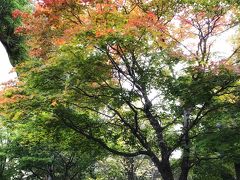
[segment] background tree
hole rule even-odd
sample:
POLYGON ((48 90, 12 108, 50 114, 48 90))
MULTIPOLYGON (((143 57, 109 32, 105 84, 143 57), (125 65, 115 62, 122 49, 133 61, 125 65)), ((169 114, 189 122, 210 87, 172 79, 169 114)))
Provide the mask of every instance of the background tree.
POLYGON ((27 7, 29 3, 28 0, 1 0, 0 3, 0 14, 1 18, 0 25, 0 41, 2 42, 6 49, 10 57, 11 62, 14 66, 21 61, 26 58, 26 47, 24 42, 24 38, 21 34, 17 34, 14 32, 18 31, 18 28, 21 24, 21 19, 17 18, 14 18, 14 13, 16 14, 20 10, 24 11, 29 8, 27 7))
POLYGON ((96 144, 89 144, 89 141, 85 138, 80 136, 73 131, 69 129, 64 128, 63 124, 57 119, 52 116, 52 105, 45 103, 39 99, 40 97, 31 100, 24 98, 27 97, 22 90, 19 97, 20 90, 16 91, 13 89, 8 88, 3 96, 9 99, 15 99, 13 104, 10 100, 1 105, 2 111, 2 121, 3 125, 11 134, 8 136, 9 140, 5 153, 8 162, 15 162, 12 167, 16 171, 9 176, 11 177, 17 177, 20 179, 23 177, 34 179, 80 179, 84 178, 92 165, 97 161, 104 157, 106 153, 101 149, 97 149, 96 144), (22 110, 18 111, 20 107, 22 110))

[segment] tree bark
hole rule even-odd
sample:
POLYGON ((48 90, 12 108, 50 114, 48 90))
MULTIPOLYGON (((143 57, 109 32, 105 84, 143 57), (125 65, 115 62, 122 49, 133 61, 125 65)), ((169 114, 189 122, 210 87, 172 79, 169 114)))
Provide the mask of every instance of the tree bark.
POLYGON ((169 160, 168 162, 164 162, 162 165, 161 172, 160 170, 161 173, 161 177, 162 175, 163 180, 174 180, 174 178, 170 164, 169 160))
POLYGON ((187 180, 190 166, 189 157, 190 159, 190 145, 189 132, 189 124, 190 108, 188 108, 184 110, 184 115, 183 132, 183 149, 182 158, 181 167, 181 171, 180 175, 179 180, 187 180))
POLYGON ((164 139, 163 132, 163 130, 160 123, 158 121, 154 115, 151 111, 152 105, 151 101, 148 99, 145 87, 141 88, 143 89, 142 92, 144 100, 145 100, 144 111, 151 125, 155 131, 158 142, 158 145, 160 149, 161 155, 162 160, 160 161, 154 153, 152 151, 152 155, 150 156, 153 162, 158 169, 163 179, 164 180, 174 180, 174 176, 173 175, 172 170, 169 159, 170 156, 168 147, 164 139))
POLYGON ((174 180, 174 178, 170 164, 169 159, 170 158, 164 159, 163 158, 161 162, 155 155, 152 155, 151 158, 152 161, 157 168, 163 180, 174 180))

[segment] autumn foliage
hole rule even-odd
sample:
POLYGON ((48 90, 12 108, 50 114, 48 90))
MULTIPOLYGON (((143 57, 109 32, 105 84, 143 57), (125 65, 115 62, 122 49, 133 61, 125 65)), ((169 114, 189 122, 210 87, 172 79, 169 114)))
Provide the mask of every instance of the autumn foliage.
MULTIPOLYGON (((30 58, 16 67, 20 79, 23 83, 17 88, 27 92, 26 96, 33 97, 28 99, 21 96, 24 102, 37 107, 36 113, 41 115, 41 111, 47 111, 51 116, 46 123, 61 125, 88 139, 114 154, 130 158, 138 156, 145 157, 152 161, 164 180, 173 180, 176 175, 179 180, 187 180, 191 170, 200 163, 210 157, 217 159, 222 158, 219 150, 210 149, 208 155, 207 146, 200 145, 211 141, 204 142, 208 134, 222 132, 214 125, 218 122, 225 122, 224 116, 230 116, 228 110, 238 108, 239 71, 238 52, 239 48, 235 49, 229 57, 219 57, 212 50, 215 40, 223 33, 237 24, 239 11, 236 5, 228 2, 183 0, 184 1, 166 0, 144 0, 140 1, 128 0, 41 0, 35 2, 33 13, 26 13, 16 9, 12 13, 12 17, 23 21, 23 25, 15 29, 15 33, 26 35, 28 42, 30 58), (175 161, 171 158, 176 150, 181 150, 181 157, 175 161), (225 114, 215 118, 215 114, 225 114), (40 102, 34 101, 35 96, 40 102)), ((13 105, 19 97, 13 96, 13 105)), ((229 121, 236 121, 235 117, 231 117, 229 121)), ((37 117, 34 113, 33 117, 34 121, 37 117)), ((236 159, 230 161, 235 164, 236 159)))
MULTIPOLYGON (((225 13, 227 10, 232 13, 235 11, 231 6, 223 7, 215 5, 210 13, 201 8, 197 13, 191 6, 186 6, 172 7, 175 12, 164 9, 173 4, 165 1, 157 2, 153 1, 140 3, 132 1, 89 1, 67 0, 46 0, 38 1, 35 5, 36 9, 32 15, 16 10, 12 12, 13 18, 21 17, 24 22, 23 26, 17 28, 15 33, 25 33, 33 38, 30 39, 29 43, 32 48, 30 54, 39 57, 46 57, 48 53, 55 51, 56 48, 69 42, 74 39, 77 35, 88 33, 89 40, 94 41, 94 39, 104 38, 108 36, 131 36, 135 38, 142 38, 143 34, 148 34, 148 41, 154 43, 154 45, 162 48, 175 47, 175 51, 171 52, 174 55, 179 56, 183 55, 181 51, 185 48, 182 44, 186 39, 202 39, 207 41, 208 37, 216 35, 230 27, 234 20, 227 18, 230 14, 225 13), (159 8, 156 11, 154 5, 159 8)), ((191 52, 189 59, 193 59, 200 54, 197 49, 188 49, 187 51, 191 52)), ((202 48, 200 53, 204 53, 202 48)))

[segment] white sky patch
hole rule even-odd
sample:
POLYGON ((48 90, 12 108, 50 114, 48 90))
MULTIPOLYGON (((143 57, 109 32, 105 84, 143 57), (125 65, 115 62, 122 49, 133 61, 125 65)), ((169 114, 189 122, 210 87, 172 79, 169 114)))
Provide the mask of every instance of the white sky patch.
MULTIPOLYGON (((211 42, 212 44, 210 48, 210 55, 209 60, 215 62, 216 62, 229 58, 235 50, 236 48, 234 45, 235 41, 236 41, 235 37, 239 28, 239 26, 234 26, 236 27, 231 28, 220 34, 215 36, 209 37, 207 47, 211 42)), ((197 42, 198 44, 199 40, 196 36, 196 38, 188 38, 182 42, 183 46, 181 44, 180 47, 182 48, 183 52, 186 56, 190 56, 192 54, 196 55, 197 47, 198 47, 197 42), (188 49, 184 48, 187 47, 188 49)), ((175 69, 175 74, 177 77, 183 73, 184 69, 186 67, 184 63, 180 63, 175 66, 174 71, 175 69)))
POLYGON ((17 76, 18 75, 14 72, 11 72, 12 68, 13 68, 11 64, 7 53, 2 43, 0 41, 0 60, 1 64, 0 69, 0 83, 3 83, 8 81, 11 80, 15 79, 17 76))
POLYGON ((174 150, 170 158, 173 159, 179 159, 181 157, 182 153, 183 152, 179 149, 175 149, 177 150, 174 150))
POLYGON ((213 48, 212 46, 212 51, 217 57, 228 58, 233 53, 234 49, 233 43, 234 35, 236 35, 238 27, 237 25, 235 28, 232 28, 222 34, 218 37, 214 43, 213 48))

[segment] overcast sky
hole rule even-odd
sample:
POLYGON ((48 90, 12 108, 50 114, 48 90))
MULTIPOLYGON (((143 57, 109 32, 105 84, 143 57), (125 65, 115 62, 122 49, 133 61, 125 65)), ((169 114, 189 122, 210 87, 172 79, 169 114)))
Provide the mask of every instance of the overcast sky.
POLYGON ((16 73, 10 73, 10 72, 12 69, 12 67, 9 60, 8 55, 3 45, 2 44, 1 42, 0 44, 0 63, 1 61, 0 66, 0 83, 5 82, 14 78, 16 78, 16 73))

